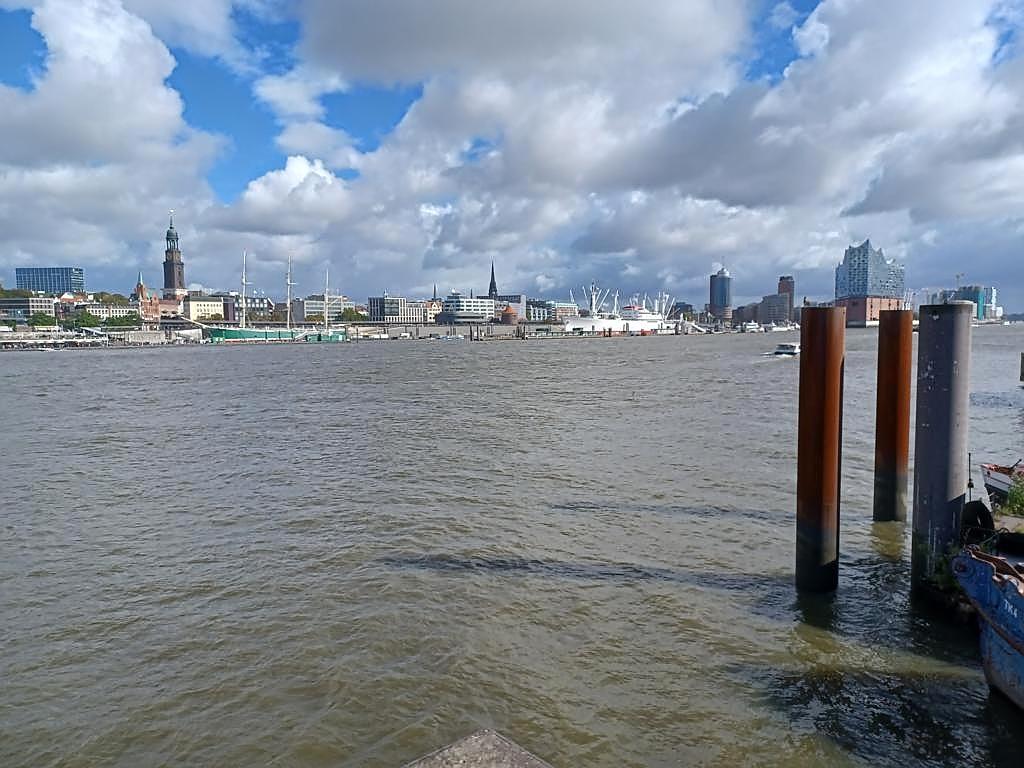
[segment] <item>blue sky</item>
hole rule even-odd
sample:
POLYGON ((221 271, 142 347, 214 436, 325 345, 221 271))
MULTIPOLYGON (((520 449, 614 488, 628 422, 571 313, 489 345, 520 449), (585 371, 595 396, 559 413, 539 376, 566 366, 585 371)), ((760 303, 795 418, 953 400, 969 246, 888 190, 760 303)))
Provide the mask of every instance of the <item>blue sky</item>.
POLYGON ((251 252, 253 274, 274 294, 288 254, 304 282, 315 285, 328 264, 351 294, 480 288, 492 259, 507 287, 556 297, 592 277, 625 292, 666 290, 702 304, 709 272, 729 265, 741 300, 769 292, 778 273, 795 273, 807 296, 828 299, 834 266, 846 246, 867 237, 907 264, 910 288, 939 287, 965 269, 974 282, 1000 282, 1004 298, 1024 308, 1024 288, 1004 268, 1020 250, 1018 111, 1020 3, 1001 0, 891 6, 881 2, 651 2, 644 15, 612 0, 492 7, 449 0, 431 4, 253 0, 182 0, 173 6, 142 0, 46 0, 30 9, 8 0, 0 12, 2 106, 0 212, 6 195, 21 201, 0 248, 0 279, 10 283, 15 265, 71 260, 86 267, 91 286, 119 288, 141 268, 157 282, 166 209, 178 209, 189 282, 208 287, 233 287, 240 248, 251 252), (974 231, 990 250, 958 269, 959 249, 974 231))

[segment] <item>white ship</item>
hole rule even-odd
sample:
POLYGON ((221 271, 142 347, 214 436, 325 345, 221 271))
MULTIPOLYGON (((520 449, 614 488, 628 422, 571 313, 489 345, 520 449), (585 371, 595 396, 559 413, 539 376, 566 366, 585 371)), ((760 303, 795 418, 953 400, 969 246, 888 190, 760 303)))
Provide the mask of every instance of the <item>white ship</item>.
POLYGON ((616 335, 648 335, 674 333, 676 324, 667 320, 666 316, 672 298, 661 292, 649 307, 649 297, 634 296, 630 303, 618 309, 618 293, 612 294, 610 289, 602 289, 592 283, 589 289, 584 285, 583 290, 588 299, 588 308, 582 311, 580 316, 567 319, 564 325, 564 332, 572 334, 616 335), (610 296, 614 300, 610 312, 605 308, 610 296))

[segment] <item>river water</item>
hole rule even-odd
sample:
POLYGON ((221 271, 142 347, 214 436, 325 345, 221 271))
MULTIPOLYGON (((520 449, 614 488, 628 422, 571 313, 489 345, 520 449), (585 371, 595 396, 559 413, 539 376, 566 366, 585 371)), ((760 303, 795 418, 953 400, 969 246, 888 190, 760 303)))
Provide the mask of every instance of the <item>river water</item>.
MULTIPOLYGON (((909 602, 909 527, 870 522, 876 333, 848 331, 840 590, 834 599, 797 600, 793 586, 797 361, 763 357, 785 334, 489 343, 398 342, 311 346, 208 347, 0 354, 0 638, 0 766, 396 766, 480 727, 494 727, 559 766, 822 765, 1022 765, 1024 716, 987 690, 971 628, 947 624, 909 602)), ((1024 393, 1017 381, 1024 326, 976 328, 973 341, 971 439, 975 460, 1014 460, 1024 454, 1024 393)))

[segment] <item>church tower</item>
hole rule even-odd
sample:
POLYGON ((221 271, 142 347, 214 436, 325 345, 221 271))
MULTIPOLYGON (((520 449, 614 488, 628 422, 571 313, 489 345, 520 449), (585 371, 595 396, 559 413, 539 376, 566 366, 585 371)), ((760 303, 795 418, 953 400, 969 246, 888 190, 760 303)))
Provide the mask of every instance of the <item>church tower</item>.
POLYGON ((178 236, 173 223, 173 211, 171 210, 169 227, 166 233, 166 242, 165 259, 163 265, 164 282, 163 295, 165 299, 178 299, 187 294, 184 278, 183 264, 179 244, 178 236))
POLYGON ((491 269, 490 281, 488 293, 488 298, 492 299, 496 299, 498 296, 498 290, 496 284, 494 267, 494 263, 492 260, 491 269))

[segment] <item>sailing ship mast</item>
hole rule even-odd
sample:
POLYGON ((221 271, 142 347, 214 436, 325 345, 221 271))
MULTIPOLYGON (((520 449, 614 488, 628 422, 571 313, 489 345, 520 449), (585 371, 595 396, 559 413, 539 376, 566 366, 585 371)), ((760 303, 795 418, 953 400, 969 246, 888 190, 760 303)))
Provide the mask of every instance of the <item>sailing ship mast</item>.
POLYGON ((324 325, 324 329, 325 333, 329 333, 328 309, 329 281, 329 265, 325 265, 325 279, 324 302, 324 309, 323 313, 324 325))
POLYGON ((240 327, 244 329, 246 326, 246 287, 251 284, 246 280, 246 251, 243 249, 242 260, 241 291, 241 304, 240 327))
POLYGON ((289 253, 287 263, 287 270, 286 285, 287 297, 286 320, 286 327, 290 332, 292 325, 292 287, 297 284, 292 281, 292 258, 289 253))

